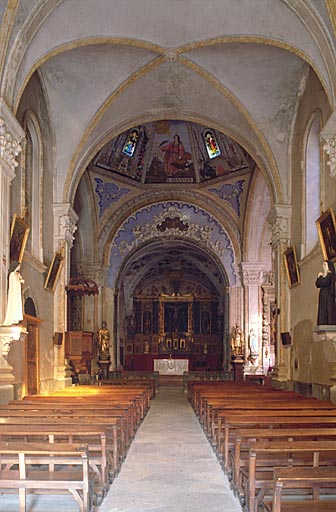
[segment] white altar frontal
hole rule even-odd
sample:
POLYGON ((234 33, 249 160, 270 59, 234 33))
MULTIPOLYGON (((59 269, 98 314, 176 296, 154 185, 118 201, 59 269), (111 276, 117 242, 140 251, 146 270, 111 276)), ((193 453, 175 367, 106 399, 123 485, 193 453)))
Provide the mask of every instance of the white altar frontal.
POLYGON ((162 375, 183 375, 184 371, 188 371, 188 366, 189 362, 188 359, 176 359, 171 358, 167 359, 154 359, 154 371, 158 371, 162 375))

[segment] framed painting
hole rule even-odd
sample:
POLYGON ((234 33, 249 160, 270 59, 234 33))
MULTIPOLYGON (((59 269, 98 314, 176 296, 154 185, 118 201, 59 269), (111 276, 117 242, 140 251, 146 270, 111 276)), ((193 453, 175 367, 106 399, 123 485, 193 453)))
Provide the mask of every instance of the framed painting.
POLYGON ((289 287, 292 288, 300 283, 300 277, 295 248, 290 246, 284 253, 284 261, 288 282, 289 287))
POLYGON ((15 213, 11 224, 10 241, 10 262, 16 261, 20 263, 22 262, 23 257, 28 237, 29 231, 30 230, 28 226, 24 220, 15 213))
POLYGON ((56 252, 49 268, 49 269, 45 282, 44 288, 53 291, 55 289, 61 268, 63 257, 61 253, 57 252, 56 252))
POLYGON ((332 209, 329 209, 321 215, 316 221, 317 228, 324 259, 327 260, 332 260, 336 259, 336 232, 335 217, 334 213, 332 209))

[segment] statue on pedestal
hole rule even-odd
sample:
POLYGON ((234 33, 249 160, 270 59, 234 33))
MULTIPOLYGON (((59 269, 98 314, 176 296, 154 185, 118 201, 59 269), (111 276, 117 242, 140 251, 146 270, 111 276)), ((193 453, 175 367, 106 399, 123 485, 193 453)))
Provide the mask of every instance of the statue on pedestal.
POLYGON ((10 268, 8 289, 7 306, 5 318, 2 325, 8 326, 11 325, 19 324, 23 319, 22 293, 21 286, 24 281, 20 273, 20 269, 21 265, 17 262, 13 262, 10 268))
POLYGON ((241 329, 237 323, 233 328, 232 330, 231 339, 231 345, 232 353, 234 357, 243 357, 244 353, 244 335, 241 329))
POLYGON ((109 368, 111 360, 110 355, 110 332, 106 325, 106 322, 102 321, 102 327, 99 329, 98 334, 99 359, 98 363, 101 369, 101 378, 107 381, 108 377, 109 368))
POLYGON ((336 301, 335 278, 335 270, 334 263, 330 260, 325 260, 322 264, 322 272, 319 272, 315 283, 316 287, 320 289, 319 293, 317 325, 336 325, 336 301))
POLYGON ((110 357, 110 332, 106 325, 106 322, 102 321, 102 327, 99 329, 98 334, 99 357, 101 359, 109 359, 110 357))

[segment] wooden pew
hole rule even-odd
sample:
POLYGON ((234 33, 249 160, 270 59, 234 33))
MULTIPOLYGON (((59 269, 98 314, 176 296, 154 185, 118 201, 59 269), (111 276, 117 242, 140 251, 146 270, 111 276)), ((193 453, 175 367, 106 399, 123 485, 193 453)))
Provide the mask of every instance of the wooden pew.
POLYGON ((23 417, 10 417, 6 418, 0 418, 0 428, 6 427, 11 428, 13 432, 18 431, 20 426, 23 427, 30 427, 32 431, 42 425, 52 431, 56 427, 62 428, 65 432, 74 433, 73 427, 78 427, 78 431, 87 430, 89 436, 89 430, 92 428, 104 429, 105 434, 107 441, 107 451, 112 454, 110 458, 108 455, 109 469, 110 475, 115 475, 119 469, 121 461, 118 449, 118 445, 116 431, 116 424, 110 419, 105 419, 103 418, 94 420, 91 418, 87 418, 77 419, 75 423, 73 418, 60 418, 42 419, 38 417, 33 418, 23 417))
POLYGON ((319 490, 324 486, 332 486, 336 492, 336 467, 304 467, 300 468, 296 467, 290 467, 288 468, 274 468, 273 485, 273 497, 272 501, 263 502, 264 508, 269 512, 335 512, 336 508, 336 499, 331 499, 319 500, 319 490), (313 499, 307 500, 299 500, 296 495, 294 501, 287 497, 286 501, 282 500, 282 494, 283 490, 287 489, 300 491, 303 487, 311 489, 313 499))
POLYGON ((50 425, 42 423, 39 425, 31 425, 27 424, 4 425, 0 423, 0 442, 31 442, 35 443, 46 442, 52 443, 87 444, 90 461, 90 465, 96 474, 95 494, 102 497, 107 491, 109 487, 109 478, 110 474, 109 469, 113 455, 109 452, 107 440, 107 429, 102 426, 89 425, 85 426, 76 424, 70 425, 50 425))
POLYGON ((234 440, 234 447, 231 458, 229 456, 229 469, 232 465, 232 481, 235 492, 239 493, 241 489, 240 480, 240 472, 243 466, 246 466, 250 447, 257 441, 272 441, 285 440, 289 441, 306 440, 336 440, 336 428, 318 428, 314 426, 311 428, 288 428, 276 429, 278 428, 257 429, 253 428, 249 429, 239 429, 235 431, 234 440))
POLYGON ((88 451, 86 445, 72 444, 50 444, 20 443, 12 442, 10 443, 0 443, 0 459, 2 464, 6 464, 6 468, 0 470, 0 488, 3 493, 9 490, 18 490, 19 496, 20 512, 26 512, 26 498, 27 490, 34 490, 40 492, 49 493, 53 491, 70 491, 79 506, 81 512, 90 512, 93 500, 92 489, 93 482, 89 467, 88 451), (55 464, 63 466, 55 472, 55 464), (18 469, 13 469, 13 465, 18 465, 18 469), (73 464, 79 468, 74 469, 73 464))
POLYGON ((274 467, 283 466, 287 467, 296 465, 303 466, 336 465, 336 441, 256 441, 251 447, 249 452, 248 471, 243 471, 243 485, 244 485, 247 508, 249 512, 258 512, 258 507, 266 491, 268 491, 272 488, 273 480, 273 471, 274 467))
POLYGON ((238 415, 233 414, 224 416, 224 426, 223 424, 224 433, 223 438, 219 438, 218 448, 218 452, 223 458, 224 469, 227 473, 228 468, 230 443, 232 447, 232 437, 234 430, 245 428, 307 428, 320 427, 318 428, 336 427, 336 416, 295 416, 272 416, 271 410, 269 417, 259 416, 254 411, 254 414, 238 415))
POLYGON ((150 399, 154 399, 156 395, 156 383, 154 379, 144 379, 138 378, 140 379, 132 378, 133 379, 124 378, 116 379, 117 379, 97 380, 96 385, 101 386, 139 386, 144 386, 150 388, 150 399))

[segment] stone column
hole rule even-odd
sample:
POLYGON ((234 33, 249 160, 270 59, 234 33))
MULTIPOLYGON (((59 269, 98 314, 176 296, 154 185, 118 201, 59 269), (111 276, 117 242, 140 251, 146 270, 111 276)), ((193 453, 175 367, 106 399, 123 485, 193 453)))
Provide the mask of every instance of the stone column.
POLYGON ((255 366, 259 366, 262 360, 261 356, 262 324, 262 291, 261 287, 265 280, 265 276, 267 276, 267 269, 263 263, 253 262, 242 262, 241 264, 244 290, 244 303, 245 347, 245 359, 249 356, 248 339, 250 329, 253 329, 256 336, 257 336, 259 348, 258 353, 258 359, 255 363, 255 366))
POLYGON ((288 243, 290 240, 290 233, 291 213, 292 209, 291 205, 285 205, 275 204, 268 217, 268 222, 270 223, 272 231, 272 247, 274 262, 275 296, 277 307, 280 311, 277 317, 277 326, 276 331, 277 335, 276 344, 276 359, 275 366, 272 373, 272 377, 276 380, 281 381, 285 381, 289 380, 290 374, 289 360, 285 360, 284 351, 280 339, 280 332, 289 331, 288 325, 289 323, 289 295, 288 288, 283 260, 283 253, 288 247, 288 243))
MULTIPOLYGON (((60 274, 55 291, 54 300, 54 330, 58 332, 65 332, 67 329, 67 294, 65 288, 69 281, 70 275, 70 251, 72 247, 74 238, 74 234, 77 228, 76 224, 78 216, 69 203, 62 204, 58 203, 53 205, 54 217, 54 249, 63 255, 63 262, 60 274)), ((64 352, 64 344, 54 346, 54 378, 56 382, 56 387, 60 388, 71 384, 71 379, 66 376, 66 370, 64 352)))
POLYGON ((331 114, 331 115, 326 123, 320 133, 321 138, 324 144, 323 147, 329 158, 328 164, 330 168, 330 176, 336 179, 336 110, 331 114))
MULTIPOLYGON (((12 181, 15 176, 15 169, 18 165, 17 158, 22 150, 21 145, 24 139, 24 132, 17 120, 2 98, 0 98, 0 255, 1 259, 0 266, 0 325, 5 316, 7 301, 7 279, 9 264, 10 217, 10 186, 12 181)), ((11 345, 14 340, 19 340, 23 329, 17 325, 12 326, 0 326, 0 403, 5 403, 14 398, 13 385, 14 377, 12 373, 13 367, 8 364, 7 357, 11 345)))

